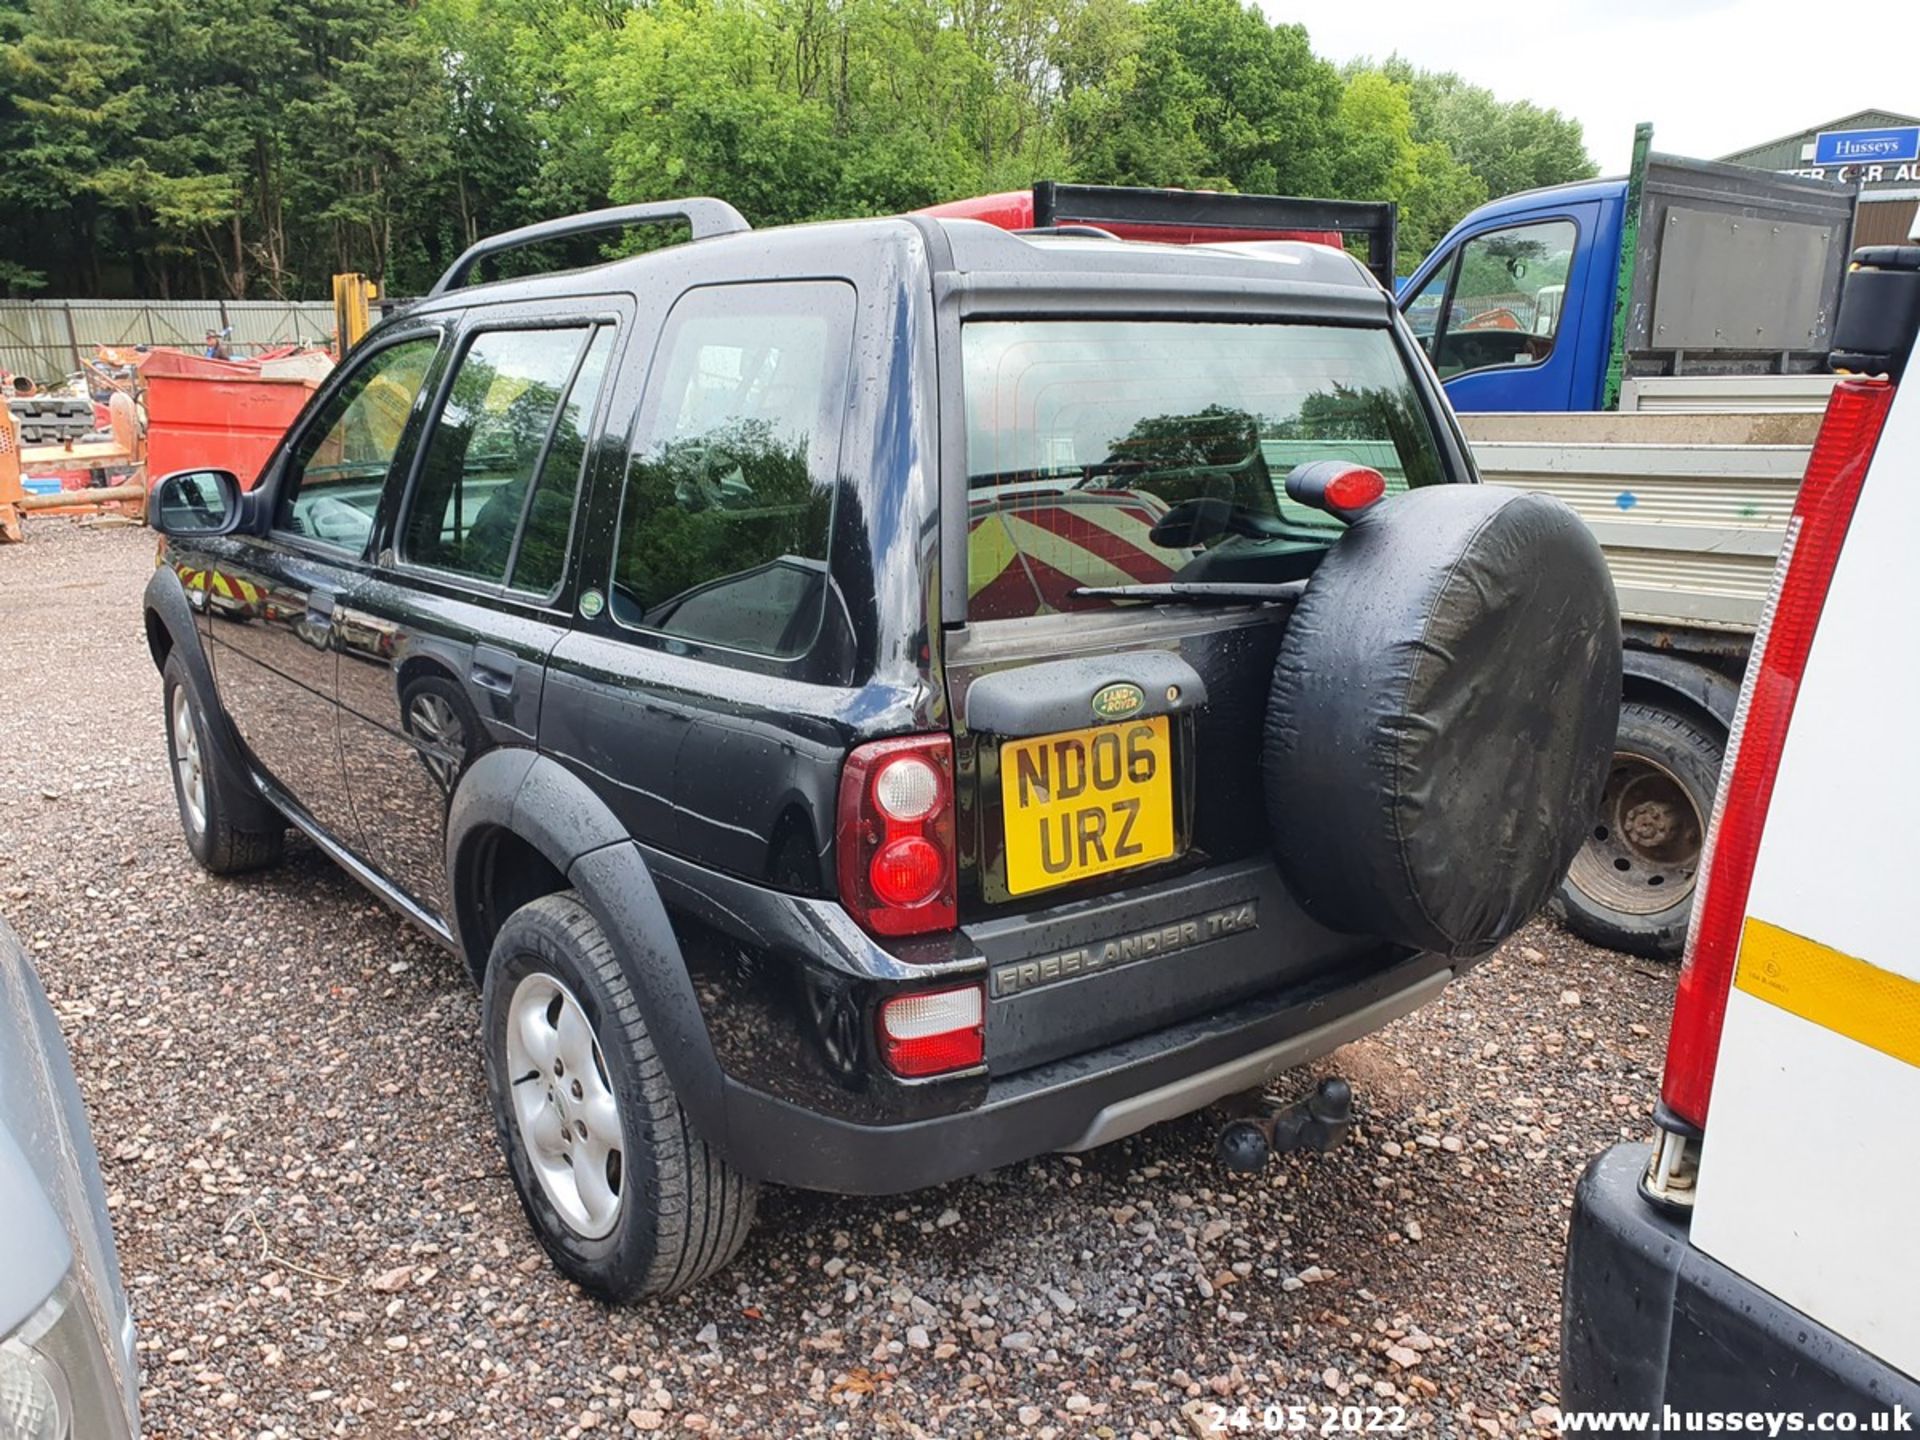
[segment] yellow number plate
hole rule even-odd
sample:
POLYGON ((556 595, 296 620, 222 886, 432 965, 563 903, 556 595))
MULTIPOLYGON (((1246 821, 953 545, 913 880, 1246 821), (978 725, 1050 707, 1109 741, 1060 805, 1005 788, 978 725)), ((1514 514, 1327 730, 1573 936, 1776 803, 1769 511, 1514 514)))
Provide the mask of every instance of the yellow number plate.
POLYGON ((1018 895, 1168 858, 1175 853, 1169 720, 1163 716, 1002 743, 1000 759, 1008 891, 1018 895))

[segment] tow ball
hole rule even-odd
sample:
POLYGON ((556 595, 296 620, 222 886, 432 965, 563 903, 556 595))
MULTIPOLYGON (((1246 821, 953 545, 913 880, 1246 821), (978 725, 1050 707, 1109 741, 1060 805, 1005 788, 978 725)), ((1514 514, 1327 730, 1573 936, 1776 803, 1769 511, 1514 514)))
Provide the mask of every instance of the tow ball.
POLYGON ((1263 1098, 1259 1101, 1263 1113, 1238 1117, 1224 1126, 1217 1140, 1217 1153, 1222 1164, 1229 1170, 1244 1173, 1260 1172, 1273 1154, 1307 1150, 1326 1154, 1345 1141, 1353 1116, 1353 1093, 1348 1082, 1338 1077, 1327 1077, 1309 1095, 1283 1105, 1263 1098))

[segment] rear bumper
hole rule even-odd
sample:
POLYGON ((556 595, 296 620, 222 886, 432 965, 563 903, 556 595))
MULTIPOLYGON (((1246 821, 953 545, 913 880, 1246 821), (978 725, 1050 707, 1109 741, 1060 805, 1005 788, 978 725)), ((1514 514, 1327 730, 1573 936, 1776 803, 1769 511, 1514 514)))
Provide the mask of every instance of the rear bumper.
MULTIPOLYGON (((1808 1415, 1848 1413, 1862 1417, 1859 1430, 1874 1428, 1866 1418, 1902 1406, 1910 1417, 1920 1410, 1920 1382, 1903 1375, 1691 1246, 1686 1223, 1662 1214, 1642 1198, 1637 1187, 1650 1155, 1647 1145, 1619 1145, 1590 1163, 1576 1187, 1563 1290, 1561 1410, 1651 1412, 1657 1429, 1667 1407, 1685 1413, 1781 1410, 1808 1415)), ((1920 1421, 1908 1419, 1910 1429, 1920 1434, 1920 1421)))
POLYGON ((1037 1067, 991 1082, 978 1106, 900 1124, 861 1124, 820 1113, 727 1080, 725 1106, 731 1162, 758 1179, 846 1194, 896 1194, 1006 1165, 1050 1151, 1090 1149, 1253 1086, 1381 1027, 1436 997, 1455 973, 1444 956, 1418 955, 1364 975, 1250 1001, 1099 1050, 1037 1067))

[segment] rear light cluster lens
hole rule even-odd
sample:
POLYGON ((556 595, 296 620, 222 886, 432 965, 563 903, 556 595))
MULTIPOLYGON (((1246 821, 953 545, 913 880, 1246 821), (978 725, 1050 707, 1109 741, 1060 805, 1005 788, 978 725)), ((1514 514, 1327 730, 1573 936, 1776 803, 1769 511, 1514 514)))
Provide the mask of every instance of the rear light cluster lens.
POLYGON ((876 853, 869 868, 869 876, 875 895, 887 905, 908 908, 920 905, 935 895, 945 877, 944 861, 937 847, 922 836, 911 835, 889 840, 876 853))
POLYGON ((875 742, 857 748, 849 758, 841 782, 837 831, 838 873, 842 903, 863 927, 878 935, 903 936, 952 929, 957 921, 955 898, 955 831, 953 799, 953 749, 950 735, 941 734, 875 742))
POLYGON ((1675 1117, 1697 1128, 1705 1124, 1723 1024, 1746 915, 1753 871, 1794 707, 1832 577, 1895 390, 1884 380, 1846 379, 1835 386, 1785 535, 1773 590, 1757 633, 1701 862, 1702 887, 1696 897, 1685 956, 1678 981, 1662 1091, 1664 1105, 1675 1117))
POLYGON ((877 808, 889 819, 903 823, 919 822, 932 814, 941 801, 943 788, 940 774, 928 760, 913 754, 903 754, 885 761, 875 772, 874 797, 877 808))
POLYGON ((896 1074, 910 1079, 977 1067, 984 1061, 984 997, 980 985, 959 988, 898 996, 884 1002, 879 1011, 879 1032, 885 1064, 896 1074))

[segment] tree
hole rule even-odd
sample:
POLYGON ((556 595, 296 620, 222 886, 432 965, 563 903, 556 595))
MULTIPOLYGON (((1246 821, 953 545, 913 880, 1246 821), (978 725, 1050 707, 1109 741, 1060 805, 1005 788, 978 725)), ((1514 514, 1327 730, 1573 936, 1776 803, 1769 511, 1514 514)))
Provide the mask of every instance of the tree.
POLYGON ((89 0, 35 0, 0 33, 0 208, 0 279, 11 292, 42 288, 52 279, 67 287, 99 288, 104 253, 117 248, 105 233, 114 197, 101 192, 123 189, 111 179, 115 165, 130 162, 143 115, 136 54, 115 37, 120 16, 110 5, 89 0))
POLYGON ((1408 89, 1418 139, 1441 143, 1480 180, 1492 197, 1591 177, 1598 172, 1586 151, 1581 123, 1526 101, 1501 102, 1489 89, 1468 83, 1456 74, 1421 71, 1396 55, 1379 68, 1408 89))
MULTIPOLYGON (((1398 200, 1404 253, 1417 253, 1487 194, 1590 174, 1577 123, 1395 59, 1340 72, 1313 53, 1305 29, 1272 22, 1241 0, 18 0, 0 23, 0 287, 82 294, 320 296, 336 271, 363 270, 396 294, 420 291, 475 238, 560 213, 696 192, 724 195, 758 224, 888 213, 1049 179, 1398 200)), ((499 274, 586 260, 662 239, 642 231, 502 256, 499 274)))
POLYGON ((1329 143, 1342 89, 1337 71, 1311 53, 1304 28, 1270 24, 1258 9, 1234 0, 1149 0, 1141 7, 1139 41, 1105 79, 1082 90, 1068 110, 1069 136, 1079 177, 1101 183, 1193 186, 1267 193, 1328 194, 1334 178, 1329 143))

